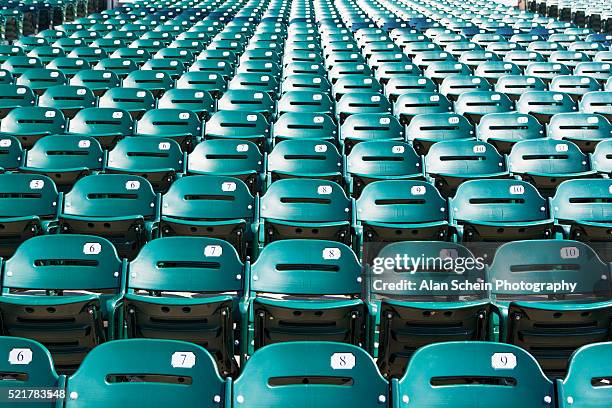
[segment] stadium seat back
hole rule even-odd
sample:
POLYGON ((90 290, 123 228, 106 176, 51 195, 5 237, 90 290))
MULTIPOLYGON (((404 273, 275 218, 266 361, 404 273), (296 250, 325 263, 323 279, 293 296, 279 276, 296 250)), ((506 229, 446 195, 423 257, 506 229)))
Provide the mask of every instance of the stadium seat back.
POLYGON ((388 400, 388 384, 379 374, 370 356, 363 350, 354 346, 329 342, 308 342, 283 343, 268 346, 254 354, 245 367, 244 372, 234 383, 233 403, 255 408, 263 407, 260 398, 285 404, 295 400, 323 406, 329 402, 341 400, 357 408, 384 405, 388 400), (307 355, 311 356, 308 360, 296 365, 287 362, 297 355, 307 355), (269 386, 271 382, 281 381, 278 386, 269 386), (343 378, 337 378, 341 371, 343 378), (353 368, 340 371, 344 367, 353 368), (314 387, 317 391, 312 393, 314 387), (344 377, 349 380, 344 382, 344 377))
POLYGON ((410 404, 417 404, 433 408, 443 407, 450 400, 456 401, 459 408, 471 407, 476 391, 478 400, 504 408, 512 407, 518 401, 528 404, 550 408, 555 406, 553 384, 544 375, 535 359, 526 352, 515 346, 505 344, 485 342, 449 342, 426 346, 416 352, 409 363, 404 377, 391 385, 396 407, 404 407, 410 404), (490 386, 492 381, 497 386, 490 386))
POLYGON ((139 394, 139 403, 148 404, 171 404, 179 398, 185 407, 213 407, 224 406, 226 386, 219 376, 214 359, 206 350, 195 344, 180 341, 149 339, 129 339, 103 344, 90 353, 79 369, 70 379, 67 386, 66 408, 79 408, 83 407, 98 408, 123 403, 134 398, 135 393, 139 394))

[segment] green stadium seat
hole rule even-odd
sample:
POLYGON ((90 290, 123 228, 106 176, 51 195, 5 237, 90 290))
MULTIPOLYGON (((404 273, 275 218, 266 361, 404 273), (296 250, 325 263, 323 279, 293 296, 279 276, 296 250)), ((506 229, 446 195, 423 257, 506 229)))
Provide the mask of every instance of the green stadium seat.
POLYGON ((548 58, 549 62, 556 63, 560 63, 565 65, 573 71, 577 65, 583 62, 588 62, 591 60, 589 56, 582 52, 575 52, 564 50, 559 50, 551 53, 548 58))
POLYGON ((546 85, 542 79, 536 76, 520 75, 504 75, 499 78, 495 84, 495 92, 505 93, 513 102, 517 102, 522 94, 528 91, 542 91, 546 90, 546 85))
POLYGON ((135 136, 153 136, 169 138, 177 141, 183 150, 188 152, 192 150, 194 145, 200 140, 202 133, 202 124, 196 113, 188 109, 153 109, 144 113, 142 117, 136 122, 135 136))
POLYGON ((54 59, 46 65, 47 69, 55 69, 60 71, 68 78, 72 78, 75 74, 84 69, 89 69, 90 65, 87 60, 82 58, 63 57, 59 57, 54 59))
POLYGON ((99 38, 102 38, 104 34, 100 32, 96 31, 91 31, 84 29, 79 29, 71 34, 69 38, 80 39, 86 44, 89 45, 95 40, 99 38))
MULTIPOLYGON (((2 173, 0 177, 0 204, 1 214, 0 223, 3 227, 0 234, 0 257, 10 257, 20 243, 33 236, 44 234, 55 219, 58 211, 58 192, 52 180, 42 175, 11 173, 2 173)), ((2 140, 11 140, 3 137, 2 140)))
POLYGON ((86 108, 79 111, 70 121, 68 127, 68 133, 82 135, 87 135, 96 138, 104 149, 111 149, 116 143, 120 139, 125 136, 131 136, 133 133, 134 124, 130 115, 127 111, 120 109, 99 107, 101 108, 86 108))
POLYGON ((29 87, 21 85, 0 84, 0 118, 4 117, 14 108, 22 106, 32 106, 36 103, 36 98, 33 92, 29 87))
POLYGON ((277 104, 277 111, 279 116, 287 112, 304 112, 333 115, 334 105, 327 93, 308 91, 288 91, 283 94, 277 104))
POLYGON ((55 69, 37 68, 29 69, 23 72, 21 76, 16 80, 16 84, 30 88, 34 93, 40 96, 47 88, 58 85, 66 85, 68 81, 64 74, 60 71, 55 69))
POLYGON ((536 77, 542 79, 545 83, 550 84, 552 79, 558 76, 563 76, 570 75, 572 70, 563 64, 559 63, 547 62, 532 62, 526 66, 525 71, 525 75, 530 76, 536 77))
POLYGON ((491 91, 491 86, 488 81, 484 78, 467 75, 457 74, 448 76, 444 79, 440 85, 440 92, 452 101, 456 101, 459 96, 465 92, 482 91, 484 92, 491 91))
POLYGON ((503 61, 485 61, 477 66, 474 71, 474 75, 485 78, 493 85, 494 85, 502 78, 506 76, 517 76, 522 74, 522 69, 514 63, 503 61))
POLYGON ((505 158, 496 151, 495 147, 485 142, 470 140, 452 140, 450 141, 443 141, 433 144, 425 157, 425 164, 426 174, 443 196, 450 197, 454 195, 458 186, 469 179, 505 178, 509 176, 505 158))
MULTIPOLYGON (((103 72, 110 72, 117 76, 120 79, 124 79, 130 73, 134 71, 138 70, 138 66, 135 61, 127 58, 105 58, 100 60, 94 65, 93 64, 93 69, 103 72)), ((77 73, 75 76, 79 74, 77 73)))
POLYGON ((16 78, 20 77, 24 72, 30 69, 35 68, 43 68, 43 62, 37 58, 29 57, 24 56, 26 55, 18 56, 17 55, 8 58, 0 66, 0 68, 4 69, 10 72, 16 78))
POLYGON ((222 110, 220 109, 213 114, 206 124, 204 135, 206 139, 217 138, 227 138, 232 139, 247 140, 255 143, 262 152, 266 150, 269 143, 269 124, 265 116, 261 113, 236 110, 222 110))
POLYGON ((362 94, 368 93, 369 94, 382 94, 383 90, 382 86, 372 76, 356 74, 354 75, 345 75, 338 79, 332 86, 332 94, 335 101, 339 102, 343 95, 351 93, 362 94))
POLYGON ((493 284, 491 296, 500 311, 500 340, 523 348, 532 354, 542 367, 543 371, 551 378, 563 377, 567 368, 567 361, 573 351, 583 345, 608 340, 611 330, 608 322, 612 315, 612 304, 610 300, 610 272, 608 266, 601 261, 593 249, 581 242, 560 240, 528 240, 508 243, 497 249, 493 262, 488 271, 487 281, 493 284), (536 283, 544 286, 537 292, 525 288, 536 283), (573 290, 567 284, 562 286, 562 282, 572 282, 575 286, 573 290))
POLYGON ((195 89, 172 89, 164 93, 164 94, 158 101, 157 105, 159 109, 171 109, 190 110, 194 112, 201 121, 205 121, 214 111, 215 107, 215 103, 210 93, 208 92, 195 89))
POLYGON ((3 44, 4 45, 0 45, 0 63, 4 63, 7 59, 13 56, 25 56, 25 52, 24 51, 21 47, 13 45, 3 44))
POLYGON ((291 63, 307 63, 310 65, 323 65, 323 60, 322 56, 318 53, 304 50, 295 50, 284 53, 282 62, 284 66, 286 66, 291 63))
POLYGON ((331 86, 328 80, 324 76, 316 74, 296 73, 284 77, 281 86, 281 93, 284 94, 293 91, 306 91, 322 93, 329 93, 331 90, 331 86))
POLYGON ((284 81, 289 79, 290 76, 295 75, 314 75, 319 76, 325 78, 326 72, 324 66, 320 64, 313 64, 306 62, 293 62, 286 64, 283 68, 283 73, 284 81))
MULTIPOLYGON (((375 81, 368 83, 363 82, 363 79, 370 78, 372 77, 373 72, 370 66, 360 61, 351 62, 335 63, 329 71, 328 76, 332 84, 335 85, 340 80, 345 85, 337 85, 342 87, 346 87, 348 92, 353 87, 357 87, 359 92, 363 86, 366 86, 366 91, 370 91, 372 86, 376 87, 377 86, 375 81), (354 76, 356 78, 350 78, 354 76)), ((377 89, 373 89, 372 92, 381 92, 377 89)))
POLYGON ((38 106, 54 108, 62 111, 65 117, 69 119, 74 117, 79 110, 90 107, 95 107, 97 101, 95 96, 89 88, 80 86, 62 85, 56 85, 46 89, 38 99, 38 106))
POLYGON ((524 140, 515 144, 508 158, 508 165, 510 172, 535 185, 543 196, 552 196, 557 186, 565 180, 589 177, 594 175, 595 171, 591 170, 588 156, 581 152, 578 146, 569 141, 561 141, 549 139, 524 140))
POLYGON ((612 364, 612 343, 608 342, 592 344, 581 347, 574 352, 570 359, 567 374, 564 379, 558 379, 556 384, 558 392, 559 407, 564 408, 572 407, 574 403, 579 404, 584 403, 593 408, 605 408, 612 397, 612 392, 607 382, 607 378, 609 378, 609 368, 612 364))
POLYGON ((255 90, 245 89, 235 90, 229 90, 219 99, 217 109, 221 111, 246 112, 253 113, 258 113, 262 115, 267 119, 271 117, 274 111, 275 104, 268 93, 255 90))
POLYGON ((188 157, 187 171, 189 175, 205 174, 220 175, 233 177, 242 180, 247 186, 253 196, 261 188, 261 182, 259 174, 264 172, 263 156, 256 145, 250 141, 237 139, 210 139, 198 143, 188 157))
POLYGON ((464 38, 463 40, 450 42, 444 45, 444 50, 450 53, 453 57, 470 66, 472 69, 480 63, 489 60, 500 60, 500 57, 490 51, 487 51, 481 46, 464 38), (485 53, 489 53, 486 56, 485 53))
POLYGON ((112 54, 116 49, 127 47, 126 41, 120 39, 110 38, 99 38, 94 41, 91 45, 91 47, 99 48, 108 55, 112 54))
POLYGON ((170 89, 174 86, 174 82, 170 76, 166 71, 142 70, 137 70, 129 73, 123 80, 123 85, 125 88, 140 89, 144 89, 150 91, 155 98, 159 98, 166 91, 170 89))
MULTIPOLYGON (((473 49, 461 52, 458 61, 465 64, 473 70, 474 70, 482 63, 489 61, 499 61, 501 60, 499 55, 493 52, 482 49, 473 49)), ((445 49, 450 52, 449 47, 445 49)), ((466 43, 471 45, 474 43, 466 43)))
POLYGON ((218 65, 218 63, 222 62, 226 65, 229 65, 233 67, 237 66, 238 59, 237 55, 233 52, 228 50, 222 50, 207 48, 198 55, 198 60, 208 60, 215 63, 218 67, 222 67, 225 65, 218 65))
POLYGON ((192 71, 184 73, 176 82, 176 89, 185 89, 203 91, 208 92, 214 99, 218 100, 225 91, 227 87, 226 79, 224 77, 223 72, 214 72, 201 70, 203 71, 192 71))
POLYGON ((4 70, 0 69, 0 85, 7 84, 13 84, 15 83, 15 79, 12 74, 12 73, 6 70, 4 70))
POLYGON ((549 138, 557 140, 565 140, 570 141, 577 145, 581 151, 588 153, 593 152, 598 143, 612 137, 612 126, 608 120, 603 116, 598 114, 577 113, 563 113, 554 115, 547 126, 546 133, 549 138))
POLYGON ((250 249, 250 243, 253 237, 252 225, 255 219, 256 208, 254 200, 246 185, 241 180, 231 177, 216 175, 196 175, 182 178, 174 182, 162 199, 163 203, 158 231, 160 236, 203 236, 222 239, 232 244, 242 259, 246 259, 250 249))
POLYGON ((473 123, 477 125, 485 114, 509 112, 514 109, 514 103, 503 93, 487 91, 468 91, 460 94, 457 99, 454 105, 455 112, 468 118, 473 123))
MULTIPOLYGON (((282 69, 276 62, 272 62, 266 59, 261 60, 257 59, 249 59, 245 60, 243 55, 242 61, 237 68, 237 74, 251 74, 268 75, 277 78, 280 76, 282 69)), ((250 53, 252 51, 246 51, 250 53)))
MULTIPOLYGON (((11 390, 15 394, 28 393, 28 390, 39 389, 50 390, 52 396, 61 397, 66 380, 63 375, 59 376, 56 372, 52 358, 49 352, 43 345, 36 341, 24 338, 2 336, 0 340, 0 353, 6 356, 0 367, 3 379, 0 383, 0 387, 8 400, 11 390)), ((56 407, 56 401, 50 400, 32 401, 29 405, 34 408, 52 408, 56 407)))
POLYGON ((87 87, 95 96, 100 97, 110 88, 119 87, 121 84, 120 80, 116 74, 111 71, 99 70, 85 70, 85 69, 78 72, 70 79, 69 84, 75 86, 87 87))
POLYGON ((118 112, 120 110, 129 112, 133 120, 138 120, 149 110, 155 108, 155 98, 149 90, 142 88, 117 87, 109 89, 98 101, 98 106, 101 108, 111 108, 118 112))
POLYGON ((421 159, 410 145, 404 142, 387 140, 363 141, 354 146, 347 158, 347 173, 351 194, 355 199, 359 197, 364 187, 372 182, 379 180, 414 179, 419 179, 423 177, 423 173, 421 159))
POLYGON ((382 84, 386 86, 390 80, 396 77, 411 76, 419 76, 421 73, 420 69, 416 66, 412 64, 408 63, 396 62, 387 62, 379 65, 378 69, 376 70, 375 75, 376 79, 382 84))
POLYGON ((552 91, 559 92, 563 92, 569 95, 574 101, 579 101, 584 94, 591 92, 600 90, 600 84, 594 79, 592 77, 572 75, 564 75, 562 76, 558 76, 552 79, 549 88, 552 91))
POLYGON ((575 75, 587 76, 596 79, 599 83, 603 85, 612 75, 612 65, 608 62, 598 62, 594 61, 592 62, 582 62, 576 65, 573 71, 575 75))
POLYGON ((609 140, 603 140, 597 144, 597 146, 592 154, 591 159, 591 164, 594 170, 601 174, 610 176, 612 173, 612 140, 608 139, 609 140))
POLYGON ((271 184, 261 199, 259 207, 260 211, 259 242, 261 246, 277 240, 298 238, 327 239, 347 243, 351 242, 350 224, 352 203, 346 196, 341 186, 331 181, 311 179, 300 179, 295 178, 279 180, 271 184))
POLYGON ((7 135, 0 136, 0 173, 4 173, 6 171, 13 171, 19 168, 23 160, 24 152, 18 140, 14 137, 7 135))
POLYGON ((144 245, 137 258, 130 263, 126 294, 123 305, 127 336, 131 338, 155 338, 187 341, 205 347, 214 358, 223 376, 237 373, 238 367, 234 357, 234 341, 246 342, 246 328, 240 326, 241 321, 249 321, 245 305, 241 303, 245 276, 244 266, 231 244, 219 239, 196 237, 169 237, 154 240, 144 245))
MULTIPOLYGON (((152 55, 152 59, 167 59, 171 60, 179 61, 186 66, 190 65, 195 59, 195 57, 191 50, 183 48, 168 46, 170 47, 164 48, 160 48, 157 52, 152 55)), ((152 62, 151 60, 148 62, 152 62)))
POLYGON ((612 91, 597 91, 595 92, 591 92, 584 94, 579 104, 579 108, 580 112, 591 114, 599 114, 605 116, 609 121, 612 120, 612 101, 609 99, 612 95, 612 91))
POLYGON ((399 97, 405 93, 420 92, 435 92, 437 88, 436 84, 431 79, 417 75, 406 75, 403 74, 399 75, 393 75, 386 81, 385 88, 385 94, 391 103, 395 103, 399 97))
POLYGON ((502 36, 498 34, 492 33, 483 32, 479 30, 480 32, 472 36, 471 42, 476 44, 490 51, 496 52, 499 56, 504 56, 510 51, 516 50, 520 50, 524 49, 522 45, 517 42, 508 42, 506 36, 502 36))
POLYGON ((340 142, 346 155, 350 153, 351 149, 357 144, 364 141, 375 140, 391 140, 404 141, 404 130, 397 118, 390 114, 386 113, 356 113, 347 117, 340 129, 340 142))
POLYGON ((98 408, 110 406, 119 406, 133 403, 136 394, 140 404, 157 404, 168 405, 180 400, 184 408, 213 408, 230 406, 229 384, 224 382, 219 376, 214 358, 203 348, 195 344, 187 342, 157 339, 129 339, 110 342, 99 346, 88 355, 78 371, 70 377, 66 390, 65 408, 98 408))
POLYGON ((108 238, 113 243, 121 257, 133 258, 150 236, 151 224, 156 221, 158 209, 158 198, 147 180, 139 176, 118 174, 99 174, 83 177, 77 181, 70 192, 65 195, 63 206, 58 217, 58 228, 61 233, 75 234, 86 233, 108 238))
POLYGON ((546 91, 529 91, 522 94, 516 104, 517 113, 525 114, 529 114, 533 116, 543 125, 547 125, 554 114, 572 112, 577 110, 576 103, 570 98, 568 94, 558 92, 546 91))
POLYGON ((108 154, 107 163, 105 169, 107 173, 135 174, 148 180, 156 192, 166 191, 179 174, 183 173, 184 161, 184 154, 176 141, 158 137, 127 137, 120 140, 108 154))
POLYGON ((507 179, 484 179, 466 181, 458 187, 456 194, 449 202, 451 220, 459 235, 464 242, 480 241, 487 242, 500 242, 521 239, 553 238, 553 221, 547 201, 541 196, 534 186, 524 181, 507 179))
POLYGON ((436 92, 419 92, 415 93, 409 93, 401 95, 394 104, 393 111, 394 115, 399 119, 402 124, 408 125, 414 117, 420 114, 447 113, 452 111, 452 104, 444 95, 436 92))
POLYGON ((426 69, 424 71, 424 75, 435 81, 438 85, 442 83, 444 79, 450 76, 459 75, 471 75, 472 71, 468 65, 459 62, 453 61, 436 61, 428 64, 426 69))
POLYGON ((459 140, 469 140, 474 139, 475 134, 474 127, 464 116, 453 113, 428 113, 415 115, 405 129, 408 141, 411 141, 418 154, 426 154, 433 144, 440 141, 459 140))
POLYGON ((14 46, 19 47, 26 53, 28 53, 37 47, 44 46, 48 46, 49 42, 45 38, 32 36, 23 36, 15 41, 14 42, 14 46))
POLYGON ((38 46, 31 49, 27 54, 27 56, 37 58, 45 65, 55 58, 61 56, 65 56, 64 50, 59 47, 56 47, 48 45, 38 46))
POLYGON ((493 312, 485 290, 479 289, 485 277, 484 264, 476 265, 478 260, 467 248, 455 243, 432 241, 413 241, 388 244, 374 254, 376 259, 385 259, 408 256, 413 258, 403 269, 389 268, 379 263, 367 266, 368 296, 372 313, 371 320, 372 327, 379 320, 380 333, 378 351, 378 366, 385 377, 400 377, 404 374, 407 363, 418 348, 434 343, 450 341, 481 341, 490 339, 489 324, 493 312), (407 288, 399 290, 389 290, 390 284, 401 284, 402 280, 409 277, 414 282, 429 282, 428 287, 407 288), (454 260, 461 259, 473 263, 471 267, 460 265, 456 271, 451 266, 454 260), (462 287, 451 285, 459 279, 471 285, 462 287), (415 259, 433 259, 431 263, 416 264, 415 259))
MULTIPOLYGON (((412 62, 420 68, 420 69, 425 70, 430 64, 438 62, 455 62, 456 60, 451 54, 442 50, 437 50, 430 48, 426 51, 418 51, 414 53, 414 56, 411 56, 412 62)), ((410 55, 411 54, 407 46, 404 51, 410 55)))
POLYGON ((151 54, 147 49, 143 48, 125 47, 127 48, 120 48, 113 52, 109 57, 113 59, 127 59, 133 61, 137 66, 141 66, 143 64, 151 58, 151 54))
POLYGON ((330 180, 342 185, 344 181, 343 176, 342 158, 335 146, 331 143, 324 141, 312 139, 295 139, 291 140, 287 140, 277 143, 267 159, 267 165, 268 181, 271 182, 286 178, 312 178, 330 180))
POLYGON ((533 115, 515 112, 508 112, 506 113, 494 113, 483 116, 476 129, 476 134, 478 139, 491 144, 502 154, 509 154, 513 145, 519 141, 537 139, 544 137, 544 128, 533 115))
MULTIPOLYGON (((273 76, 265 74, 255 73, 237 73, 230 81, 228 84, 228 91, 234 94, 232 91, 240 91, 244 90, 262 92, 268 94, 271 98, 275 98, 279 88, 277 81, 273 76)), ((236 97, 240 97, 240 94, 235 94, 236 97)))
MULTIPOLYGON (((186 72, 186 68, 184 63, 178 59, 162 59, 152 58, 143 64, 140 69, 142 71, 154 71, 156 74, 161 73, 165 73, 171 80, 171 86, 175 86, 174 85, 173 81, 179 78, 182 74, 186 72)), ((137 82, 142 79, 147 77, 142 76, 135 79, 137 82)), ((127 78, 131 78, 129 74, 127 78)), ((156 80, 160 77, 156 76, 156 80)), ((132 74, 133 77, 137 74, 132 74)))
POLYGON ((546 62, 546 59, 543 55, 536 52, 525 50, 514 50, 507 53, 503 58, 505 62, 509 62, 515 64, 522 69, 526 69, 529 64, 533 63, 546 62))
POLYGON ((324 407, 333 401, 343 401, 352 407, 358 408, 386 406, 389 396, 388 385, 378 372, 372 359, 364 350, 350 345, 327 342, 307 341, 275 344, 262 349, 253 355, 245 366, 242 375, 233 383, 233 406, 241 405, 245 408, 261 408, 273 400, 282 406, 298 403, 324 407), (299 365, 290 363, 297 356, 301 356, 299 365))
POLYGON ((392 383, 393 408, 403 408, 413 406, 422 406, 430 408, 444 408, 450 400, 458 408, 467 408, 479 403, 504 408, 515 407, 517 400, 526 405, 550 408, 555 407, 555 394, 553 384, 543 373, 537 361, 528 353, 516 346, 490 342, 472 342, 466 341, 431 344, 416 351, 408 364, 404 376, 398 381, 392 383))
POLYGON ((587 41, 573 41, 568 47, 568 51, 578 52, 582 52, 586 54, 592 58, 599 52, 606 49, 606 47, 603 43, 587 41))
POLYGON ((343 95, 336 103, 336 117, 341 126, 351 114, 389 114, 390 117, 392 106, 385 96, 375 92, 350 92, 343 95))
POLYGON ((27 106, 25 107, 17 107, 10 111, 0 122, 0 131, 4 134, 9 134, 19 139, 22 147, 29 148, 33 146, 35 142, 44 136, 52 134, 60 134, 64 133, 66 126, 66 121, 61 111, 57 109, 33 106, 27 106))
POLYGON ((338 134, 337 125, 330 115, 308 112, 288 112, 283 114, 273 123, 272 128, 271 135, 275 143, 285 140, 295 140, 306 139, 323 140, 336 143, 338 134))
POLYGON ((73 58, 82 59, 86 61, 90 64, 96 63, 101 59, 107 57, 107 52, 100 48, 98 48, 93 45, 89 47, 78 47, 73 49, 68 53, 67 57, 73 58))
POLYGON ((252 267, 250 278, 250 312, 252 316, 250 331, 253 337, 255 350, 274 343, 307 340, 313 341, 317 340, 341 342, 365 347, 367 315, 366 307, 362 299, 361 266, 352 250, 345 245, 337 242, 321 240, 292 239, 272 243, 265 247, 252 267))
POLYGON ((0 306, 3 334, 18 337, 27 337, 40 342, 47 347, 53 356, 56 368, 63 373, 73 371, 89 351, 102 342, 116 338, 119 323, 114 308, 122 294, 122 282, 125 278, 125 266, 119 259, 115 250, 108 240, 90 235, 46 235, 32 238, 21 244, 13 256, 5 263, 0 306))
POLYGON ((359 198, 356 202, 356 235, 365 246, 371 243, 390 242, 416 240, 448 240, 452 233, 449 227, 447 204, 433 185, 423 181, 411 180, 385 180, 369 183, 364 187, 359 198))
MULTIPOLYGON (((176 39, 170 43, 169 48, 179 49, 178 55, 185 58, 190 63, 192 63, 198 53, 204 50, 206 44, 202 41, 202 37, 196 37, 200 34, 196 34, 193 38, 186 38, 183 34, 183 38, 179 38, 180 36, 176 39), (183 53, 183 51, 188 51, 188 53, 183 53)), ((173 53, 176 55, 176 52, 173 53)))
POLYGON ((612 182, 608 179, 592 179, 578 179, 568 180, 560 184, 551 202, 556 220, 564 229, 565 235, 571 239, 590 242, 597 241, 610 241, 612 218, 612 182))
POLYGON ((49 135, 38 140, 26 153, 24 166, 20 168, 20 172, 43 174, 52 179, 60 191, 66 191, 70 189, 77 179, 102 169, 104 165, 104 153, 98 141, 92 137, 81 135, 49 135))
POLYGON ((64 51, 68 53, 73 49, 84 46, 86 44, 83 40, 79 39, 71 38, 67 37, 63 37, 53 42, 52 46, 61 47, 64 51))

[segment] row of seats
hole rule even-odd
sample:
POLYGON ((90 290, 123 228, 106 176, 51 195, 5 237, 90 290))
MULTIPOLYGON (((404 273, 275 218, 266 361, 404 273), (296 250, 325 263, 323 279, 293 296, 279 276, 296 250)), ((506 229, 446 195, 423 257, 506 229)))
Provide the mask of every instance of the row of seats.
MULTIPOLYGON (((546 138, 519 141, 513 145, 508 155, 500 154, 493 143, 467 139, 441 141, 433 144, 422 158, 409 143, 398 140, 374 140, 361 142, 346 156, 341 155, 334 144, 326 140, 306 139, 289 139, 276 144, 269 155, 262 155, 254 144, 248 141, 225 139, 210 139, 196 144, 193 151, 186 155, 177 141, 156 136, 122 138, 113 148, 106 152, 95 137, 82 135, 51 135, 42 137, 26 152, 14 136, 0 136, 0 171, 37 173, 51 177, 60 191, 69 191, 78 179, 91 173, 110 172, 135 174, 147 178, 156 192, 166 192, 176 178, 186 175, 211 174, 232 176, 240 179, 246 183, 251 194, 264 193, 272 182, 289 178, 312 178, 334 181, 346 189, 351 196, 358 198, 367 184, 393 176, 397 179, 426 179, 434 183, 445 197, 453 196, 462 182, 472 179, 516 177, 532 183, 543 196, 552 196, 561 182, 572 178, 595 177, 609 178, 612 173, 612 140, 599 141, 592 154, 584 154, 577 145, 569 140, 569 135, 559 118, 562 140, 546 138)), ((598 130, 608 133, 612 128, 605 119, 598 130)), ((585 144, 594 139, 579 139, 585 144)))
POLYGON ((460 244, 429 241, 399 242, 382 247, 363 268, 350 248, 338 242, 315 240, 285 240, 266 245, 256 262, 242 262, 230 244, 219 239, 199 237, 172 237, 156 239, 146 244, 132 262, 120 261, 111 243, 103 238, 85 235, 47 235, 26 240, 2 266, 1 329, 3 334, 33 338, 50 347, 59 370, 73 371, 91 348, 110 339, 149 337, 190 341, 205 346, 216 359, 224 376, 239 371, 234 355, 239 355, 241 362, 256 349, 277 342, 308 340, 338 341, 358 345, 378 356, 378 364, 385 376, 400 376, 414 351, 424 345, 447 340, 495 340, 515 344, 530 351, 551 378, 565 374, 568 355, 579 346, 608 339, 611 334, 612 302, 611 270, 588 245, 575 241, 557 240, 514 241, 501 246, 494 254, 475 254, 460 244), (399 258, 407 261, 388 263, 399 258))
MULTIPOLYGON (((73 119, 67 121, 61 111, 55 108, 27 106, 10 108, 0 123, 1 135, 17 137, 23 148, 30 148, 42 137, 55 134, 83 135, 95 138, 103 148, 111 149, 124 136, 156 136, 176 140, 184 151, 191 152, 198 141, 222 138, 255 143, 264 151, 284 140, 319 140, 328 142, 340 147, 340 153, 348 155, 354 146, 363 141, 382 140, 408 141, 419 154, 426 154, 434 143, 441 141, 478 139, 492 144, 502 153, 510 153, 512 146, 520 141, 544 138, 573 141, 586 153, 592 152, 599 141, 610 137, 611 127, 607 114, 570 112, 551 114, 546 126, 542 126, 532 114, 513 112, 488 113, 481 117, 477 126, 473 126, 464 116, 450 112, 419 113, 418 104, 426 106, 431 97, 430 93, 414 93, 401 96, 414 102, 410 115, 410 122, 405 128, 399 119, 384 113, 357 113, 350 115, 340 127, 325 113, 296 111, 283 114, 271 127, 263 115, 254 113, 227 110, 215 112, 207 123, 202 123, 197 115, 198 110, 180 108, 172 102, 160 108, 149 110, 135 123, 127 110, 117 108, 87 108, 79 111, 73 119), (377 126, 365 126, 374 122, 377 126)), ((198 96, 199 91, 188 91, 187 95, 177 96, 182 102, 191 103, 191 99, 198 96)), ((130 91, 121 96, 130 100, 136 94, 130 91)), ((463 93, 468 99, 481 93, 463 93)), ((10 105, 11 95, 0 100, 10 105)), ((119 92, 128 91, 123 88, 114 88, 119 92)), ((598 93, 592 93, 593 97, 599 98, 598 93)), ((471 115, 478 115, 473 109, 471 115)), ((17 86, 14 90, 25 89, 17 86)))
POLYGON ((67 194, 58 193, 52 180, 45 176, 34 174, 9 173, 0 175, 1 241, 2 255, 9 256, 22 241, 30 237, 47 233, 95 234, 109 239, 117 246, 120 256, 132 259, 145 242, 159 236, 190 235, 222 238, 233 244, 243 259, 257 255, 258 249, 274 241, 301 238, 327 239, 353 245, 359 254, 368 243, 420 240, 505 242, 520 239, 568 238, 592 242, 610 242, 611 179, 580 178, 564 181, 550 200, 544 199, 532 185, 522 180, 498 178, 464 181, 451 199, 444 199, 433 184, 417 180, 384 180, 367 184, 358 200, 349 199, 337 183, 325 180, 292 178, 273 182, 261 198, 252 196, 243 181, 225 176, 190 176, 177 179, 164 195, 154 193, 150 183, 140 176, 117 174, 90 175, 79 179, 67 194))
POLYGON ((379 374, 371 358, 360 349, 350 345, 330 342, 301 342, 279 344, 263 348, 254 354, 241 376, 232 382, 219 377, 214 361, 206 350, 193 344, 167 340, 119 340, 94 348, 77 372, 68 377, 56 374, 48 351, 38 343, 27 339, 1 337, 0 352, 5 355, 0 366, 1 371, 16 371, 27 378, 16 386, 14 381, 1 381, 0 387, 8 392, 24 388, 48 390, 56 399, 39 403, 37 407, 89 408, 122 406, 145 407, 154 404, 168 405, 178 403, 187 408, 218 407, 297 407, 318 406, 327 407, 340 400, 352 407, 417 407, 444 408, 450 401, 458 408, 472 407, 476 404, 495 405, 501 408, 515 407, 517 402, 527 406, 544 408, 586 406, 593 408, 607 408, 612 395, 608 382, 612 360, 612 343, 599 343, 583 347, 573 354, 568 376, 553 383, 543 376, 537 362, 526 352, 511 345, 481 342, 449 342, 430 345, 419 350, 402 378, 389 383, 379 374))

